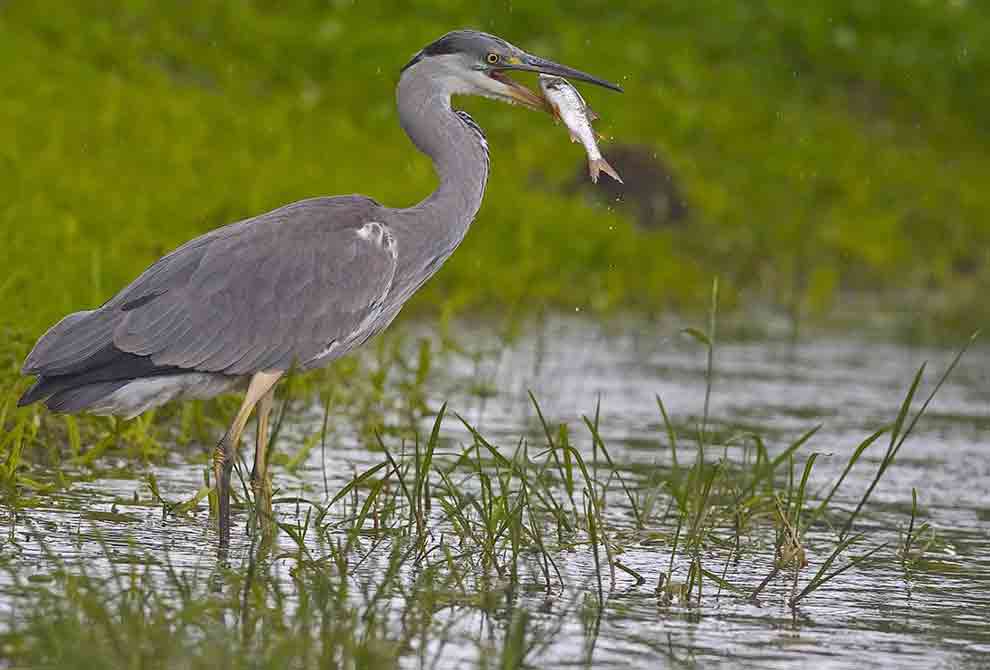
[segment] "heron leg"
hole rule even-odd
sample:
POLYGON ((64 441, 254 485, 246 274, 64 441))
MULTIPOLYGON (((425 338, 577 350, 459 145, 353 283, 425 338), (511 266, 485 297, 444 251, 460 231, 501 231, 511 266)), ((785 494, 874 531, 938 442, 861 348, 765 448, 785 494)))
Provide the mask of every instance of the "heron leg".
POLYGON ((255 499, 256 512, 263 528, 268 528, 269 522, 272 518, 271 495, 271 481, 268 471, 267 448, 270 440, 269 429, 269 421, 274 402, 274 385, 260 400, 257 407, 257 419, 258 423, 254 464, 251 475, 251 484, 255 499))
POLYGON ((214 474, 218 499, 218 516, 221 546, 229 543, 230 527, 230 478, 242 432, 254 408, 273 387, 282 374, 279 370, 272 372, 260 372, 253 375, 239 410, 224 436, 218 444, 214 452, 214 474))

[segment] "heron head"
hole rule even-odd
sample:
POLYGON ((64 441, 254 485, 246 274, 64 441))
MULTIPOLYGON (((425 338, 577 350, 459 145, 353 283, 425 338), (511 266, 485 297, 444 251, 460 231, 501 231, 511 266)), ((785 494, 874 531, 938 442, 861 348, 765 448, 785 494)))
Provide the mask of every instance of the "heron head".
POLYGON ((528 53, 493 35, 473 30, 459 30, 448 33, 422 49, 403 67, 403 71, 421 64, 430 67, 431 78, 442 80, 445 89, 452 95, 479 95, 540 110, 549 110, 543 97, 509 76, 510 71, 523 71, 547 74, 590 83, 621 92, 622 87, 586 73, 528 53))

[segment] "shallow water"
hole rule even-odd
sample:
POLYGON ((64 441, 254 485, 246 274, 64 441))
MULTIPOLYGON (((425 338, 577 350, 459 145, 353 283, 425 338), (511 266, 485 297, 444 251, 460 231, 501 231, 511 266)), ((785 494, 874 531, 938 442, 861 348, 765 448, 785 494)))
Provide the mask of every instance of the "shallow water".
MULTIPOLYGON (((645 576, 645 585, 619 571, 599 619, 587 616, 582 599, 595 592, 593 555, 586 549, 558 553, 565 588, 544 592, 536 575, 523 574, 506 607, 487 612, 467 606, 444 610, 446 644, 409 654, 406 665, 473 666, 487 641, 497 645, 515 608, 528 611, 536 644, 526 661, 536 667, 593 667, 711 665, 760 668, 792 666, 795 662, 827 668, 857 668, 869 664, 892 667, 983 667, 990 655, 990 350, 973 348, 946 383, 878 487, 856 528, 869 538, 853 555, 884 541, 892 544, 865 568, 850 570, 801 602, 793 613, 786 603, 791 591, 790 577, 776 577, 756 602, 725 592, 696 606, 662 604, 652 590, 670 558, 669 542, 644 542, 644 535, 634 533, 626 500, 610 494, 607 516, 613 533, 625 538, 621 562, 645 576), (909 520, 912 487, 918 487, 921 521, 931 522, 938 540, 916 567, 906 571, 893 553, 909 520)), ((506 342, 480 325, 461 324, 455 330, 479 355, 448 355, 428 383, 431 408, 445 402, 509 455, 522 435, 539 445, 542 433, 527 393, 531 389, 550 423, 568 422, 574 445, 589 455, 591 441, 580 420, 601 404, 600 434, 631 483, 656 465, 669 466, 670 452, 655 396, 660 395, 687 445, 705 406, 704 349, 671 326, 635 322, 610 329, 578 319, 561 317, 506 342)), ((956 352, 823 336, 796 343, 759 339, 718 343, 710 406, 711 422, 725 436, 757 431, 776 454, 809 428, 823 424, 802 453, 820 452, 811 480, 812 499, 839 476, 854 448, 871 432, 893 421, 917 367, 930 362, 916 408, 956 352)), ((181 571, 208 576, 214 568, 215 535, 203 510, 189 517, 163 519, 160 507, 150 504, 145 474, 153 472, 166 499, 186 499, 203 484, 203 469, 177 453, 166 464, 140 465, 121 461, 119 472, 83 481, 15 513, 5 508, 2 521, 10 529, 4 555, 15 572, 20 565, 42 575, 56 565, 42 545, 64 565, 83 562, 93 571, 109 571, 112 562, 168 562, 181 571)), ((317 448, 294 474, 274 469, 280 497, 300 495, 319 501, 383 458, 367 449, 348 425, 336 425, 324 455, 317 448)), ((754 532, 740 559, 726 564, 724 553, 712 552, 707 567, 749 593, 765 577, 772 562, 772 531, 769 540, 754 532)), ((851 472, 833 506, 851 510, 873 477, 887 442, 882 437, 851 472)), ((291 452, 322 427, 322 409, 316 404, 290 416, 278 449, 291 452)), ((832 548, 835 534, 822 524, 810 528, 804 540, 811 565, 800 577, 803 585, 832 548)), ((470 441, 467 431, 450 415, 442 428, 448 453, 470 441)), ((17 616, 19 602, 8 575, 0 575, 0 608, 17 616)), ((249 551, 241 516, 235 519, 233 561, 249 551)), ((373 581, 383 568, 372 556, 355 579, 373 581)), ((295 522, 299 506, 290 502, 277 508, 283 520, 295 522)), ((673 579, 685 579, 686 565, 675 568, 673 579)), ((724 453, 739 458, 741 448, 731 445, 724 453)), ((682 460, 694 459, 689 446, 682 446, 682 460)), ((282 535, 279 540, 287 550, 295 545, 282 535)))

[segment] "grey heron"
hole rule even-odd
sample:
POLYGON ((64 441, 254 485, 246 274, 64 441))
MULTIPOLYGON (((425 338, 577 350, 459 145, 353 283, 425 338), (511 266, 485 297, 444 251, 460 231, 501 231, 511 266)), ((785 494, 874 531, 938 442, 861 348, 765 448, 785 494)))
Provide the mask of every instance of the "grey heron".
POLYGON ((514 70, 556 75, 622 91, 615 84, 528 53, 495 36, 469 29, 449 33, 420 50, 401 70, 396 92, 400 124, 418 150, 430 157, 440 181, 435 191, 416 205, 400 209, 385 207, 369 197, 354 195, 306 199, 206 233, 161 258, 101 307, 67 315, 40 338, 23 364, 22 373, 37 378, 19 400, 20 406, 43 399, 52 412, 86 412, 131 417, 178 397, 208 398, 246 383, 247 389, 239 410, 214 452, 213 467, 221 545, 228 543, 230 523, 230 477, 242 431, 255 408, 259 423, 251 482, 260 510, 270 491, 266 454, 269 418, 276 384, 290 368, 305 370, 323 366, 357 348, 388 325, 413 293, 429 279, 462 241, 481 204, 489 171, 488 147, 483 132, 467 113, 451 107, 453 95, 476 95, 544 110, 544 99, 507 75, 514 70))

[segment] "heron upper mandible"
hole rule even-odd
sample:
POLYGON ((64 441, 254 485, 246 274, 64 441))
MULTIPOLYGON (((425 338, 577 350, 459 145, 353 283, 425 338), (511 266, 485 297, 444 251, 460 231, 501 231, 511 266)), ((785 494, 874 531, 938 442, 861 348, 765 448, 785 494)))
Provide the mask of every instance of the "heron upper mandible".
POLYGON ((621 91, 615 84, 530 54, 493 35, 461 29, 447 34, 419 51, 402 70, 396 90, 400 124, 417 148, 431 158, 440 183, 430 196, 410 208, 392 209, 361 195, 311 198, 208 232, 162 257, 100 308, 68 314, 39 339, 23 365, 22 374, 38 376, 18 405, 44 400, 51 411, 72 413, 82 411, 131 417, 178 397, 209 398, 246 382, 247 390, 240 408, 214 453, 213 471, 219 504, 220 543, 228 543, 230 524, 230 475, 242 431, 254 408, 258 409, 257 441, 251 481, 259 507, 271 504, 266 455, 268 424, 276 383, 290 368, 305 370, 327 365, 385 329, 416 290, 434 274, 463 239, 482 202, 490 165, 485 135, 467 113, 451 108, 452 95, 479 95, 544 110, 544 99, 506 75, 513 70, 558 75, 621 91))

